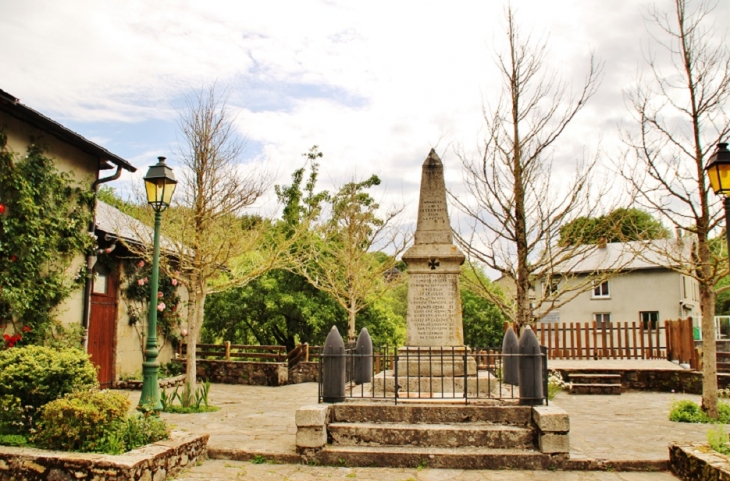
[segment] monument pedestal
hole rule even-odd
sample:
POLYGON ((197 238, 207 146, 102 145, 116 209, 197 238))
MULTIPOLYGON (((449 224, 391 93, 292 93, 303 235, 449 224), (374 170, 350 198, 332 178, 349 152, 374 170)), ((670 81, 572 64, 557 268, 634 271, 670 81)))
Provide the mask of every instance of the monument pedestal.
POLYGON ((435 377, 446 376, 463 376, 465 372, 470 375, 475 375, 477 371, 477 363, 469 353, 469 348, 465 346, 449 347, 436 347, 406 346, 398 349, 399 357, 397 366, 399 376, 431 376, 435 377))
POLYGON ((390 394, 394 396, 397 389, 399 398, 441 398, 445 399, 454 398, 458 399, 464 397, 465 385, 467 396, 482 397, 488 396, 499 388, 499 380, 486 371, 481 371, 476 374, 467 376, 407 376, 399 374, 396 379, 394 370, 380 372, 374 377, 372 386, 373 392, 390 394))

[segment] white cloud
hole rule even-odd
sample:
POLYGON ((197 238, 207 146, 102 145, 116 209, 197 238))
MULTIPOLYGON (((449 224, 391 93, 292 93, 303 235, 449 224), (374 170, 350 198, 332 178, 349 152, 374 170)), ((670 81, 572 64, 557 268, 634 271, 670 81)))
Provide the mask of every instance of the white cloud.
MULTIPOLYGON (((0 3, 0 44, 5 45, 0 87, 30 106, 55 118, 100 124, 94 138, 113 138, 114 123, 173 122, 180 97, 214 81, 232 87, 231 104, 239 112, 240 131, 262 149, 250 154, 277 174, 277 183, 288 183, 290 173, 302 164, 301 154, 317 143, 325 154, 321 176, 324 188, 349 180, 354 173, 362 177, 375 173, 383 178, 384 201, 411 202, 414 217, 421 163, 433 146, 444 159, 448 187, 462 190, 460 166, 451 148, 461 144, 468 153, 474 153, 482 125, 481 104, 497 102, 500 86, 493 55, 504 46, 504 18, 502 2, 456 0, 431 2, 374 0, 367 2, 299 0, 264 2, 247 0, 129 1, 122 2, 26 0, 0 3)), ((604 62, 604 81, 597 95, 565 134, 555 153, 555 169, 569 173, 574 160, 601 147, 610 154, 617 148, 616 126, 628 119, 622 94, 637 78, 647 40, 641 4, 631 0, 605 2, 513 0, 523 34, 547 38, 551 49, 544 63, 559 72, 566 81, 579 85, 585 75, 591 50, 604 62)), ((151 164, 161 145, 141 145, 131 138, 123 154, 142 167, 151 164)), ((715 13, 717 19, 729 18, 730 6, 722 4, 715 13)), ((158 141, 166 146, 176 139, 167 137, 158 141)))

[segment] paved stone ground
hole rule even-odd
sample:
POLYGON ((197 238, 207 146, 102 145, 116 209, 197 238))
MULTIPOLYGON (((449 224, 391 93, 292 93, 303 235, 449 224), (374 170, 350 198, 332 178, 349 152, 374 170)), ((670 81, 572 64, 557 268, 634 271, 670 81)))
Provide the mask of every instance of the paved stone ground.
MULTIPOLYGON (((708 426, 668 422, 668 413, 672 403, 680 399, 701 400, 695 395, 630 391, 618 396, 599 395, 583 396, 560 393, 553 402, 570 413, 571 429, 571 457, 575 459, 642 460, 668 460, 668 444, 672 441, 705 441, 708 426)), ((241 460, 258 455, 268 460, 283 463, 297 463, 299 459, 295 451, 295 434, 294 413, 299 407, 317 402, 317 385, 313 383, 277 387, 239 386, 216 384, 211 387, 210 403, 221 408, 218 412, 190 415, 163 414, 164 418, 181 431, 210 433, 209 450, 237 450, 246 454, 241 460)), ((296 464, 268 464, 256 465, 244 462, 209 460, 202 466, 191 469, 178 480, 207 479, 286 479, 293 481, 326 478, 389 480, 446 480, 465 481, 474 479, 515 480, 527 479, 564 480, 664 480, 675 479, 669 474, 572 472, 556 473, 465 471, 427 469, 420 471, 413 469, 307 467, 296 464)), ((140 392, 130 391, 130 398, 135 406, 140 392)))
POLYGON ((338 479, 360 481, 530 481, 536 480, 543 481, 677 481, 675 477, 668 473, 622 473, 600 472, 560 472, 538 471, 496 471, 429 469, 361 468, 317 467, 288 464, 254 464, 247 462, 208 460, 202 465, 186 470, 175 479, 179 481, 222 481, 226 480, 247 481, 275 480, 280 481, 311 481, 323 479, 338 479))
POLYGON ((668 417, 672 402, 682 399, 691 399, 699 404, 702 400, 700 395, 629 391, 619 395, 571 395, 560 392, 552 403, 569 412, 571 428, 570 432, 571 458, 646 460, 668 459, 668 444, 673 441, 689 442, 693 441, 706 442, 707 425, 669 422, 668 417))

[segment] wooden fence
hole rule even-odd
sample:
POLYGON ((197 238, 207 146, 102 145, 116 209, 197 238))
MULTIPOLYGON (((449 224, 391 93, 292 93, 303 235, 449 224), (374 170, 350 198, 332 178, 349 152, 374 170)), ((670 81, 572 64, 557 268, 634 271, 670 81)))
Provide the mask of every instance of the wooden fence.
MULTIPOLYGON (((549 359, 669 359, 696 365, 697 355, 694 345, 691 318, 666 322, 657 326, 640 322, 617 322, 601 327, 595 322, 585 323, 538 323, 536 327, 536 335, 541 345, 547 346, 549 359)), ((505 330, 510 325, 505 323, 505 330)))
MULTIPOLYGON (((199 359, 216 359, 230 361, 279 362, 287 362, 287 354, 285 346, 270 346, 242 345, 232 344, 228 341, 222 344, 197 344, 196 349, 196 357, 199 359)), ((179 351, 179 356, 184 357, 187 352, 187 344, 181 344, 179 351)))

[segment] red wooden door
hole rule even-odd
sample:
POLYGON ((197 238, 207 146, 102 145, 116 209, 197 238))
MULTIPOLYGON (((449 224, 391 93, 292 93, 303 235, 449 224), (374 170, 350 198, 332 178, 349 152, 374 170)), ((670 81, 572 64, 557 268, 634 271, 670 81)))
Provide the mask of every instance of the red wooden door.
POLYGON ((91 312, 89 330, 88 351, 92 361, 98 368, 98 379, 102 388, 110 388, 114 380, 115 371, 114 367, 115 339, 117 311, 118 277, 115 272, 102 266, 96 266, 95 271, 95 277, 91 300, 91 312))

